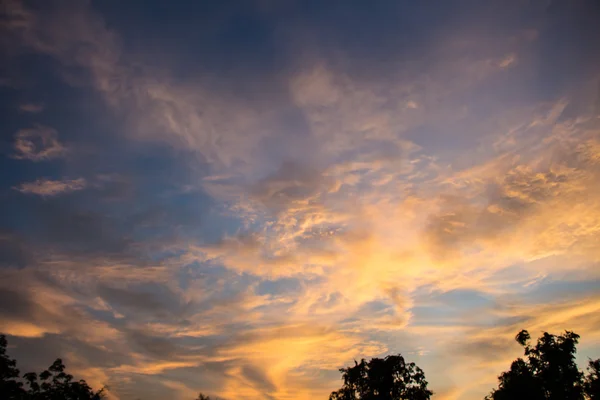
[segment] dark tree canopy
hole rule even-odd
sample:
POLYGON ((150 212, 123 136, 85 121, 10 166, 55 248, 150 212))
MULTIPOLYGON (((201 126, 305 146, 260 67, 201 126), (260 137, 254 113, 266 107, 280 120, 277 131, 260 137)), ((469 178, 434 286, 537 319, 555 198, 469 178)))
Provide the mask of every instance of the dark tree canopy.
POLYGON ((546 332, 537 341, 535 345, 530 344, 530 334, 524 330, 517 334, 516 341, 524 347, 524 358, 519 358, 513 362, 509 371, 502 373, 499 377, 499 386, 485 399, 492 400, 571 400, 600 399, 598 392, 598 375, 600 364, 599 360, 590 361, 589 373, 587 377, 579 370, 575 360, 576 349, 579 339, 579 335, 569 331, 557 336, 546 332))
POLYGON ((10 400, 98 400, 102 398, 103 389, 95 391, 83 380, 73 381, 73 376, 65 372, 65 367, 61 359, 56 359, 50 367, 38 375, 34 372, 30 372, 23 375, 24 384, 19 380, 20 376, 20 372, 16 367, 16 361, 9 358, 6 353, 7 343, 5 335, 0 335, 0 398, 10 400))
MULTIPOLYGON (((199 393, 198 398, 197 396, 196 400, 212 400, 210 396, 206 395, 202 394, 204 393, 199 393)), ((219 400, 218 398, 214 400, 219 400)))
POLYGON ((330 394, 330 400, 428 400, 433 393, 427 389, 427 383, 423 371, 413 363, 406 363, 402 355, 395 355, 382 358, 374 358, 367 362, 363 359, 360 363, 355 362, 355 366, 341 369, 344 383, 341 389, 330 394))
POLYGON ((20 377, 20 372, 16 367, 16 361, 8 356, 6 352, 7 342, 5 335, 0 335, 0 398, 19 398, 24 392, 22 383, 16 380, 20 377))
POLYGON ((585 379, 584 386, 586 394, 590 400, 600 400, 600 359, 595 360, 590 360, 588 368, 588 374, 585 379))

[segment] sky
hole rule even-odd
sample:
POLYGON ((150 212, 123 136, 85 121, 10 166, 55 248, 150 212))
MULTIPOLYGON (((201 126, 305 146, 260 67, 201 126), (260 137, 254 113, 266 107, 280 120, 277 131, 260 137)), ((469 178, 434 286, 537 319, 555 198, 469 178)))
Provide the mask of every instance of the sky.
POLYGON ((600 28, 600 3, 593 0, 300 1, 1 0, 0 16, 0 326, 22 371, 41 370, 62 356, 69 371, 96 387, 109 386, 108 399, 193 399, 199 391, 228 400, 283 400, 324 399, 342 384, 338 369, 360 359, 401 353, 424 370, 436 400, 482 400, 521 351, 513 336, 524 328, 534 336, 571 330, 581 335, 578 360, 600 357, 600 28))

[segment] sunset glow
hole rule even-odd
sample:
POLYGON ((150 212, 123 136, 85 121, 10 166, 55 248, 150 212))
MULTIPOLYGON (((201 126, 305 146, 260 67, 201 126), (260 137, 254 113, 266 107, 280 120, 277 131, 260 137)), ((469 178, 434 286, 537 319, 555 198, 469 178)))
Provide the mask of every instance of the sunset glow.
POLYGON ((108 399, 193 399, 200 391, 229 400, 325 400, 341 383, 338 369, 358 359, 401 353, 424 370, 435 400, 480 400, 497 384, 496 377, 522 351, 513 339, 518 330, 562 332, 567 328, 580 334, 579 360, 600 357, 600 29, 600 6, 593 0, 389 1, 30 1, 0 1, 2 65, 0 69, 1 134, 0 177, 0 331, 6 334, 23 370, 40 369, 59 356, 93 386, 108 385, 108 399))

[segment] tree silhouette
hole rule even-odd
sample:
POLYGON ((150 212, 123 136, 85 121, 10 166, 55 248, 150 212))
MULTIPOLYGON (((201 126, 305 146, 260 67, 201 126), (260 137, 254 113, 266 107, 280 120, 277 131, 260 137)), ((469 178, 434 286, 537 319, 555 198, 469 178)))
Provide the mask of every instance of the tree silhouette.
POLYGON ((595 360, 589 360, 588 374, 586 377, 584 384, 585 393, 590 400, 600 400, 600 359, 595 360))
POLYGON ((344 383, 341 389, 331 393, 329 400, 428 400, 433 393, 427 389, 427 383, 423 371, 413 363, 406 363, 403 357, 399 354, 380 358, 374 358, 367 362, 363 359, 360 363, 355 362, 355 366, 341 369, 344 383))
POLYGON ((25 385, 18 381, 19 375, 19 371, 16 367, 16 361, 8 357, 6 353, 7 342, 5 335, 0 335, 0 398, 10 400, 98 400, 102 398, 104 390, 95 391, 83 380, 73 381, 73 376, 65 372, 65 367, 61 359, 56 359, 50 367, 38 375, 34 372, 30 372, 23 375, 25 381, 25 385))
POLYGON ((12 359, 6 354, 7 342, 5 335, 0 335, 0 397, 10 399, 21 399, 25 394, 22 383, 16 380, 19 378, 20 372, 16 367, 16 361, 12 359))
MULTIPOLYGON (((212 400, 212 398, 210 396, 206 395, 202 394, 204 393, 199 393, 197 398, 194 400, 212 400)), ((219 400, 219 397, 217 397, 213 400, 219 400)))
POLYGON ((568 331, 561 335, 556 336, 546 332, 539 338, 534 346, 530 344, 530 335, 525 329, 516 335, 516 341, 524 347, 525 359, 519 358, 513 362, 509 371, 502 373, 499 377, 499 386, 486 399, 493 400, 567 400, 600 399, 598 392, 598 375, 600 364, 600 360, 590 361, 589 373, 587 377, 580 371, 575 361, 576 347, 580 337, 575 333, 568 331))

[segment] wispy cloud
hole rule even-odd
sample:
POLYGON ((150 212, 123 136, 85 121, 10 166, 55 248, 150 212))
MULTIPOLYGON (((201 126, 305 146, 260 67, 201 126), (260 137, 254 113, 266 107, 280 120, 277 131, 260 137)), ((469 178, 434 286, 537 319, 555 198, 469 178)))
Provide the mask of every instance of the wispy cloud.
MULTIPOLYGON (((24 169, 11 174, 6 187, 32 196, 7 196, 10 218, 0 220, 0 253, 6 261, 0 269, 0 305, 0 329, 16 337, 18 354, 55 351, 81 368, 85 378, 110 385, 113 398, 188 396, 200 390, 227 398, 288 400, 325 397, 340 383, 337 369, 359 358, 400 351, 422 365, 434 390, 446 399, 482 399, 518 351, 511 340, 517 330, 573 330, 584 335, 588 353, 599 349, 598 295, 585 283, 598 281, 600 226, 600 119, 589 105, 597 102, 599 59, 592 54, 590 41, 570 42, 576 19, 595 32, 576 5, 539 3, 499 2, 462 12, 460 7, 404 7, 400 1, 368 9, 324 4, 309 12, 293 3, 217 12, 174 6, 178 25, 159 30, 161 22, 129 4, 120 9, 122 16, 103 15, 86 2, 52 3, 38 9, 11 0, 3 27, 10 55, 42 54, 40 67, 56 73, 50 86, 70 114, 50 114, 53 128, 37 125, 14 134, 12 158, 35 161, 61 159, 60 163, 27 163, 7 160, 24 169), (144 33, 147 26, 165 33, 149 46, 144 33), (89 125, 85 135, 72 128, 83 120, 89 125), (196 13, 210 16, 211 23, 198 23, 196 13)), ((31 108, 18 118, 42 117, 31 108)))
POLYGON ((67 150, 58 140, 58 134, 55 129, 40 125, 34 127, 20 130, 15 134, 14 150, 15 150, 13 157, 19 159, 25 159, 33 161, 41 161, 54 159, 65 155, 67 150))
POLYGON ((500 61, 499 66, 501 68, 507 68, 513 65, 517 62, 517 56, 514 54, 510 54, 508 55, 500 61))
POLYGON ((44 104, 38 103, 24 103, 19 105, 19 110, 23 112, 30 113, 38 113, 44 110, 45 108, 44 104))
POLYGON ((18 186, 14 187, 14 189, 26 194, 32 194, 44 197, 50 197, 59 195, 84 189, 88 183, 82 178, 77 179, 69 180, 61 180, 39 179, 33 182, 29 182, 23 183, 18 186))

